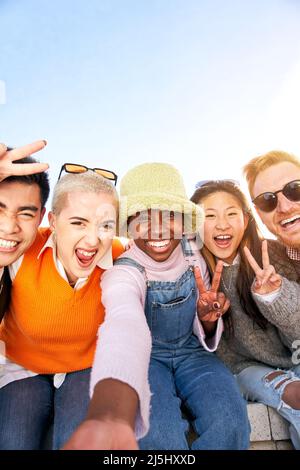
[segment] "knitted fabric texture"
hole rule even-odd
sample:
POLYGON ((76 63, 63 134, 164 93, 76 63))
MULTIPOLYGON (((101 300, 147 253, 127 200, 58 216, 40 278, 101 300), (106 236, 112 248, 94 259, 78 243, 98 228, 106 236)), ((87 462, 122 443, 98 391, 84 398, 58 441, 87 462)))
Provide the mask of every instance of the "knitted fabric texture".
POLYGON ((127 221, 129 217, 146 210, 151 209, 165 211, 172 211, 184 214, 184 232, 189 233, 193 232, 199 233, 203 222, 203 212, 199 206, 190 201, 186 193, 182 177, 176 168, 171 165, 163 163, 145 163, 134 168, 127 173, 122 179, 120 189, 120 229, 121 235, 127 236, 127 221))
POLYGON ((300 338, 300 288, 299 283, 300 263, 290 260, 287 256, 285 247, 275 241, 269 240, 268 245, 270 260, 277 272, 283 276, 283 281, 280 295, 272 302, 267 302, 262 299, 254 299, 263 316, 268 320, 266 330, 262 329, 249 317, 245 314, 239 300, 239 296, 236 287, 239 265, 234 265, 223 268, 222 278, 225 285, 230 287, 229 291, 224 291, 231 301, 231 313, 233 322, 234 332, 233 337, 226 337, 224 333, 218 348, 217 354, 235 374, 250 366, 262 364, 276 368, 288 369, 294 366, 293 359, 293 341, 300 338))

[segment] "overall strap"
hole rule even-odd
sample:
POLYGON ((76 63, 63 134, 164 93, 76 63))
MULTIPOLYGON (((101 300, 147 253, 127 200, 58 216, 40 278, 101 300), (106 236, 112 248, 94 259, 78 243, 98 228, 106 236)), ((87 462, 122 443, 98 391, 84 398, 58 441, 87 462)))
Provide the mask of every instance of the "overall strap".
POLYGON ((131 258, 129 257, 120 257, 115 260, 114 261, 114 266, 117 265, 123 265, 131 266, 137 268, 144 276, 145 274, 145 268, 137 262, 131 258))
POLYGON ((181 241, 181 244, 184 257, 187 262, 189 266, 194 266, 199 264, 199 257, 197 257, 196 253, 191 244, 189 240, 185 237, 183 237, 181 241))

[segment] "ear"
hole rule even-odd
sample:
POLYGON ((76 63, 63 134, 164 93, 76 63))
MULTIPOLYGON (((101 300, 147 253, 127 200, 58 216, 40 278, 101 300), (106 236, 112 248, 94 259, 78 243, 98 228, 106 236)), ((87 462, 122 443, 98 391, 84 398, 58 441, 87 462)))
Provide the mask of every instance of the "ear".
POLYGON ((55 215, 51 210, 48 214, 48 218, 51 231, 55 231, 56 225, 56 217, 55 215))

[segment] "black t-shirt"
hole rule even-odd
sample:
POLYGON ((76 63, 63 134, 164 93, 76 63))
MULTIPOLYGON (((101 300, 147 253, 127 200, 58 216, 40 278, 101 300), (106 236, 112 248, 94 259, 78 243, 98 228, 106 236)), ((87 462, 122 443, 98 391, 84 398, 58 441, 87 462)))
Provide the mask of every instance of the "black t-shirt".
POLYGON ((4 270, 2 277, 0 281, 0 323, 8 307, 10 301, 11 287, 11 281, 8 269, 9 268, 5 267, 4 270))

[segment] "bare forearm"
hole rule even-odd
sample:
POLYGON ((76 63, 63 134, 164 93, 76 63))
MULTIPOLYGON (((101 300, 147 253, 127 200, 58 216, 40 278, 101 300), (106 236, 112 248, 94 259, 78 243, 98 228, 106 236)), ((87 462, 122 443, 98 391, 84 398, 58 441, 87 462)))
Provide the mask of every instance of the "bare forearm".
POLYGON ((95 386, 93 396, 91 400, 88 412, 87 419, 106 420, 106 419, 120 421, 128 423, 134 430, 138 406, 138 396, 135 390, 127 384, 115 379, 105 379, 98 382, 95 386))
POLYGON ((216 330, 217 322, 202 321, 200 320, 204 330, 205 334, 207 338, 210 338, 215 334, 216 330))

